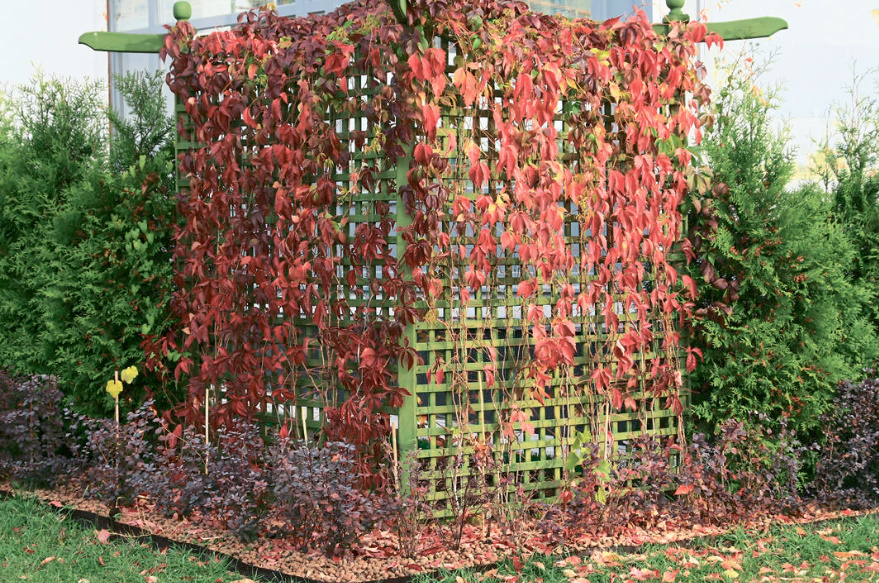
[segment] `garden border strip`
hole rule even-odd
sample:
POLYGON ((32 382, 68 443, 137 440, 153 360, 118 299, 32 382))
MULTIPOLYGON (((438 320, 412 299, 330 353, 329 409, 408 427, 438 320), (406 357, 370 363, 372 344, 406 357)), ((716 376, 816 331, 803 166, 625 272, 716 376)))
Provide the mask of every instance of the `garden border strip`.
MULTIPOLYGON (((58 514, 62 514, 80 524, 110 531, 110 540, 118 540, 127 536, 149 544, 157 550, 172 548, 182 549, 202 559, 225 559, 230 569, 248 577, 270 582, 287 583, 328 583, 325 581, 287 574, 280 571, 260 567, 246 562, 231 555, 199 545, 168 538, 161 535, 151 533, 146 529, 119 521, 96 513, 67 506, 56 506, 46 502, 35 496, 30 496, 32 501, 58 514)), ((638 545, 614 545, 606 547, 597 547, 581 552, 576 552, 561 557, 579 556, 584 559, 599 551, 620 554, 633 554, 645 546, 653 543, 645 542, 638 545)), ((789 522, 787 526, 805 525, 819 525, 832 522, 842 522, 879 513, 879 507, 847 516, 838 516, 805 522, 789 522)), ((700 542, 718 538, 730 531, 720 533, 704 535, 663 544, 668 547, 689 548, 700 542)), ((415 577, 440 571, 439 569, 412 575, 407 575, 390 578, 362 581, 357 583, 410 583, 415 577)), ((470 567, 463 567, 479 574, 498 567, 507 557, 496 562, 470 567)), ((15 490, 0 489, 0 500, 10 500, 18 494, 15 490)), ((782 525, 774 521, 772 525, 782 525)))

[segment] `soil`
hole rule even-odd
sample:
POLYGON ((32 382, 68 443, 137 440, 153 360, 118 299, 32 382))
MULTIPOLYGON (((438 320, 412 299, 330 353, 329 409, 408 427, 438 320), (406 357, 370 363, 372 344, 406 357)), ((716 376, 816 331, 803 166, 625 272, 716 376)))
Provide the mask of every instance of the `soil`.
MULTIPOLYGON (((587 555, 600 549, 636 547, 646 543, 681 543, 696 538, 723 534, 728 528, 693 525, 681 529, 667 528, 649 532, 634 528, 624 535, 613 537, 593 537, 585 534, 564 546, 548 543, 545 536, 524 522, 520 531, 516 533, 497 531, 488 534, 486 525, 474 524, 465 526, 459 550, 452 550, 451 542, 425 525, 408 557, 401 551, 400 540, 395 532, 375 531, 364 537, 355 554, 342 557, 328 557, 318 552, 303 553, 281 539, 265 538, 247 544, 221 530, 193 520, 168 518, 152 511, 150 500, 140 499, 135 505, 118 509, 117 520, 172 540, 198 545, 228 555, 255 566, 294 576, 329 582, 373 581, 423 573, 443 568, 450 569, 487 566, 507 557, 526 557, 534 552, 562 555, 587 555)), ((28 492, 39 500, 55 506, 71 507, 106 516, 109 508, 104 504, 83 498, 77 490, 67 485, 52 490, 38 489, 28 492)), ((762 518, 741 526, 760 529, 768 528, 772 523, 807 523, 874 512, 833 511, 817 508, 812 508, 796 519, 786 516, 762 518)), ((0 484, 0 490, 12 491, 10 484, 0 484)))

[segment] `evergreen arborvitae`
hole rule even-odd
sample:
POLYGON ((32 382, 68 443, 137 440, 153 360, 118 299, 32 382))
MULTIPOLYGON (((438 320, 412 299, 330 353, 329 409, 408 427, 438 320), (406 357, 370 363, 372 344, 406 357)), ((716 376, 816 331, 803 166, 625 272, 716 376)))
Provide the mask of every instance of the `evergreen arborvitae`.
POLYGON ((800 433, 817 432, 820 416, 830 406, 837 381, 859 375, 861 368, 879 353, 879 341, 864 312, 866 297, 848 278, 857 251, 845 230, 832 217, 833 206, 826 194, 812 184, 793 189, 791 180, 795 165, 784 134, 773 129, 775 94, 762 92, 740 68, 733 68, 724 88, 716 96, 716 120, 702 144, 716 185, 703 202, 709 211, 691 217, 699 259, 690 267, 705 284, 700 285, 699 312, 691 343, 703 351, 704 359, 692 376, 696 417, 711 427, 731 417, 742 419, 754 412, 764 413, 771 424, 780 424, 783 418, 800 433))
MULTIPOLYGON (((0 367, 19 373, 49 373, 59 376, 59 387, 83 410, 95 413, 111 410, 111 402, 102 387, 115 370, 144 362, 140 345, 146 335, 162 333, 168 323, 173 274, 171 259, 175 204, 173 192, 173 121, 166 115, 160 77, 133 76, 120 80, 119 87, 132 112, 126 120, 110 114, 110 123, 102 106, 98 86, 39 79, 11 102, 22 114, 19 126, 5 125, 0 143, 0 296, 0 367), (112 122, 111 140, 102 134, 112 122)), ((138 403, 145 388, 153 389, 162 401, 164 390, 158 379, 145 375, 122 396, 138 403)))

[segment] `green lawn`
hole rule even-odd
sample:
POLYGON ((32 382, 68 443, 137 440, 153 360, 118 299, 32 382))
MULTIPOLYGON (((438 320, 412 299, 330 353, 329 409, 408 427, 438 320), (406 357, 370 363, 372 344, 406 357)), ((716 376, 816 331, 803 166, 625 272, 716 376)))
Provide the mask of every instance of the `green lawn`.
MULTIPOLYGON (((689 548, 647 545, 636 555, 619 555, 608 552, 598 553, 590 560, 539 556, 519 565, 519 571, 510 560, 485 574, 466 570, 438 572, 416 578, 415 583, 526 583, 565 583, 651 581, 664 583, 712 581, 807 582, 816 581, 879 582, 879 514, 813 525, 775 527, 767 532, 746 532, 740 529, 718 538, 696 542, 689 548)), ((26 499, 14 498, 0 502, 0 581, 95 583, 105 582, 152 583, 183 581, 214 583, 231 583, 246 577, 229 571, 223 563, 203 561, 182 551, 172 550, 161 552, 134 540, 117 540, 108 543, 100 542, 98 533, 26 499)))
POLYGON ((441 572, 417 578, 415 583, 538 582, 546 583, 627 582, 650 581, 667 583, 672 582, 731 581, 742 582, 809 582, 816 581, 879 582, 879 516, 871 515, 815 525, 775 527, 767 532, 749 533, 740 529, 718 538, 696 542, 689 548, 654 545, 645 546, 637 555, 619 555, 609 552, 597 553, 592 560, 582 561, 575 557, 564 560, 547 557, 533 558, 516 570, 512 562, 505 562, 500 568, 482 574, 467 570, 441 572))
POLYGON ((7 583, 26 581, 37 583, 159 583, 184 581, 198 583, 231 582, 245 578, 229 571, 224 564, 211 561, 205 562, 184 552, 171 549, 161 552, 134 540, 117 540, 103 544, 95 531, 41 507, 34 502, 19 498, 0 501, 0 581, 7 583))

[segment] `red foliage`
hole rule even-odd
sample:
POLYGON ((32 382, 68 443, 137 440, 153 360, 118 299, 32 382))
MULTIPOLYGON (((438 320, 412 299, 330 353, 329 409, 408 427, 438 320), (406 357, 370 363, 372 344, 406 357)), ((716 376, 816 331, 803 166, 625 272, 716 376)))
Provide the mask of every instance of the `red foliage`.
MULTIPOLYGON (((194 38, 192 26, 182 22, 167 36, 163 56, 172 58, 169 86, 185 106, 193 128, 181 123, 181 132, 204 146, 181 154, 180 172, 191 180, 179 203, 183 221, 177 234, 178 290, 173 301, 181 324, 174 334, 154 340, 155 349, 188 353, 173 372, 189 379, 190 397, 178 412, 197 424, 207 385, 224 386, 226 401, 212 411, 217 424, 254 413, 266 399, 295 399, 297 385, 312 379, 318 390, 344 390, 345 401, 329 410, 328 436, 354 442, 368 454, 390 429, 383 406, 400 406, 407 390, 395 383, 396 366, 411 367, 418 356, 402 339, 405 326, 425 316, 415 308, 415 300, 440 296, 463 302, 490 282, 500 253, 519 254, 524 279, 517 288, 535 345, 529 374, 540 386, 560 367, 570 367, 579 344, 577 319, 592 312, 604 318, 603 340, 613 355, 615 367, 595 359, 594 391, 611 396, 619 409, 640 375, 653 378, 653 391, 679 407, 675 319, 689 309, 668 254, 682 234, 679 206, 687 192, 688 135, 699 139, 699 111, 709 95, 692 60, 705 25, 674 28, 667 39, 657 38, 644 16, 598 23, 531 14, 523 4, 492 0, 417 0, 408 4, 409 27, 398 24, 383 1, 363 0, 322 16, 283 19, 273 12, 245 13, 236 29, 194 38), (497 142, 461 132, 449 140, 443 113, 454 102, 488 113, 497 142), (348 223, 361 193, 401 196, 412 224, 396 226, 393 205, 380 200, 367 206, 371 222, 348 223), (565 209, 577 209, 582 250, 575 254, 565 239, 565 209), (468 264, 453 285, 443 284, 440 267, 457 257, 468 264), (562 291, 548 318, 538 300, 546 284, 562 291), (403 161, 411 151, 406 182, 399 183, 381 172, 403 161), (457 146, 473 191, 446 155, 457 146), (458 39, 454 62, 435 42, 434 38, 458 39), (369 130, 335 121, 343 115, 366 117, 369 130), (595 274, 579 290, 568 282, 573 272, 595 274), (358 150, 374 147, 382 156, 353 158, 349 142, 358 150), (578 105, 564 110, 565 135, 556 127, 562 102, 578 105), (371 93, 351 94, 359 79, 368 79, 371 93), (651 362, 636 357, 641 351, 655 354, 651 362), (470 228, 472 248, 460 242, 470 228), (341 172, 351 173, 351 182, 339 183, 341 172)), ((379 468, 363 460, 363 475, 375 475, 379 468)), ((493 383, 496 362, 485 365, 493 383)))

